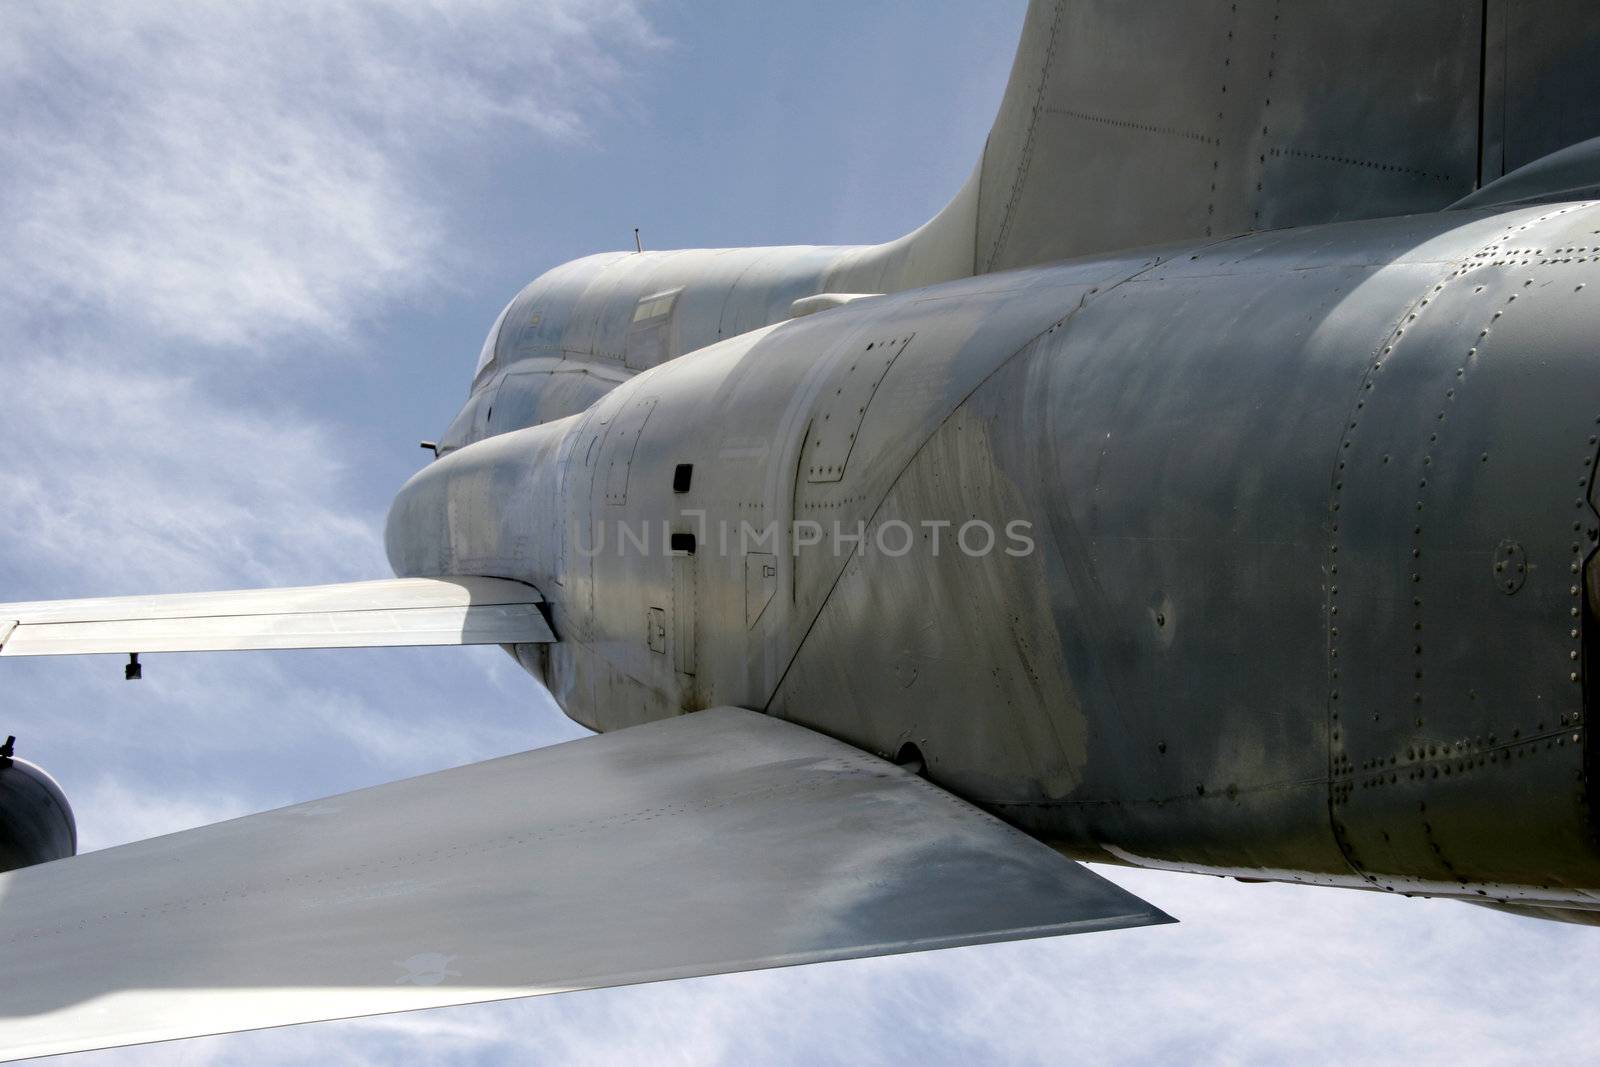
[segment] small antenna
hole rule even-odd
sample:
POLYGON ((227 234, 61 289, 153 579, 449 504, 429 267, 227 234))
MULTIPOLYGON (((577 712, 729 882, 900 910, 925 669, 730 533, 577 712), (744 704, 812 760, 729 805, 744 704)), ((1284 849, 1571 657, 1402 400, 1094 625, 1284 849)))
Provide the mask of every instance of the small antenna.
POLYGON ((640 235, 640 229, 636 226, 633 231, 635 239, 637 253, 642 253, 642 243, 640 235))

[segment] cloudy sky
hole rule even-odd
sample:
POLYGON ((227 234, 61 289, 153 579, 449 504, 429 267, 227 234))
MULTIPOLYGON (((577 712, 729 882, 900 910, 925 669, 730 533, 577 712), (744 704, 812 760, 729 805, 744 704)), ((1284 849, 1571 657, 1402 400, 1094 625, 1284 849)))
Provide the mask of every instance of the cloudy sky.
MULTIPOLYGON (((731 0, 543 0, 410 3, 74 3, 10 0, 0 17, 0 418, 6 449, 0 468, 0 600, 322 582, 386 576, 380 529, 387 502, 461 403, 482 337, 505 300, 544 269, 584 253, 627 246, 636 225, 650 248, 875 241, 898 235, 934 213, 970 170, 1005 82, 1024 0, 778 3, 731 0)), ((1461 905, 1113 870, 1110 876, 1184 921, 1178 926, 723 977, 220 1038, 72 1058, 71 1064, 781 1063, 1574 1062, 1600 1048, 1600 932, 1519 920, 1461 905)), ((7 661, 2 729, 58 776, 77 809, 84 847, 96 848, 582 735, 498 650, 404 650, 151 658, 142 684, 125 684, 113 659, 7 661)))

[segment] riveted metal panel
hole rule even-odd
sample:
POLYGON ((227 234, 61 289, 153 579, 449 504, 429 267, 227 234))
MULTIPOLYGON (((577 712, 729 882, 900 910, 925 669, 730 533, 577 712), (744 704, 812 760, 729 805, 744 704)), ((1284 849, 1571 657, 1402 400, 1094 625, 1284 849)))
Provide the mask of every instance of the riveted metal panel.
POLYGON ((1483 174, 1485 182, 1582 140, 1600 136, 1600 14, 1592 0, 1486 0, 1489 34, 1486 40, 1484 90, 1485 125, 1483 174))
POLYGON ((608 429, 601 450, 601 465, 605 480, 605 503, 612 505, 624 505, 627 501, 630 470, 641 433, 656 404, 656 397, 648 397, 640 399, 630 399, 608 429))
POLYGON ((1379 4, 1304 4, 1263 0, 1240 9, 1260 33, 1252 47, 1266 50, 1258 81, 1239 86, 1251 95, 1230 101, 1248 115, 1239 137, 1227 138, 1238 150, 1231 195, 1248 214, 1238 215, 1233 228, 1260 229, 1436 210, 1472 189, 1477 181, 1481 23, 1480 5, 1456 0, 1408 0, 1379 4))
POLYGON ((1516 9, 1485 84, 1483 5, 1452 0, 1398 0, 1381 4, 1298 4, 1275 0, 1037 0, 1030 8, 1010 83, 985 149, 979 194, 976 269, 996 270, 1146 243, 1435 210, 1472 191, 1479 179, 1480 128, 1510 130, 1509 136, 1553 150, 1584 135, 1600 120, 1593 83, 1600 65, 1600 16, 1583 0, 1548 5, 1491 3, 1516 9))
POLYGON ((1012 405, 1021 405, 1020 426, 1042 426, 1046 448, 1037 448, 1021 430, 998 434, 997 456, 1015 483, 1052 487, 1049 504, 1036 521, 1060 653, 1090 719, 1089 754, 1075 790, 1043 800, 1018 797, 1003 809, 1011 816, 1074 838, 1104 842, 1116 856, 1148 864, 1303 872, 1299 877, 1339 877, 1342 864, 1327 825, 1324 774, 1327 741, 1316 669, 1320 662, 1318 545, 1323 523, 1316 477, 1341 414, 1336 399, 1356 379, 1361 355, 1391 322, 1394 289, 1421 279, 1427 268, 1395 269, 1385 285, 1373 281, 1380 268, 1339 248, 1346 235, 1332 230, 1315 238, 1265 239, 1174 263, 1090 301, 1040 352, 1027 377, 985 405, 1000 424, 1012 405))
POLYGON ((745 622, 747 628, 753 628, 760 619, 775 594, 777 586, 777 558, 774 553, 750 552, 745 557, 745 622))
POLYGON ((1567 892, 1593 884, 1582 748, 1582 568, 1594 545, 1596 516, 1588 501, 1600 401, 1593 336, 1581 324, 1600 310, 1600 245, 1591 211, 1563 208, 1532 219, 1523 214, 1420 296, 1376 354, 1352 403, 1331 474, 1327 614, 1333 823, 1351 863, 1373 884, 1404 891, 1471 882, 1487 896, 1517 896, 1498 885, 1526 877, 1530 856, 1541 856, 1539 888, 1567 892))
POLYGON ((673 555, 671 561, 672 626, 671 642, 673 649, 674 668, 679 674, 694 675, 696 665, 696 557, 692 555, 673 555))
MULTIPOLYGON (((848 692, 824 728, 886 752, 911 739, 927 756, 931 773, 1037 831, 1065 843, 1109 842, 1140 856, 1327 871, 1343 865, 1327 827, 1318 622, 1320 490, 1306 472, 1319 469, 1341 414, 1332 396, 1359 371, 1347 348, 1351 335, 1380 337, 1390 321, 1385 301, 1350 298, 1377 271, 1354 246, 1326 234, 1149 261, 1116 283, 1065 291, 1054 320, 937 429, 871 516, 865 557, 848 563, 774 704, 799 715, 825 692, 848 692), (968 520, 980 520, 1002 537, 1020 519, 1039 549, 1015 558, 998 551, 972 558, 955 541, 968 520), (900 522, 919 529, 918 549, 898 556, 882 549, 878 532, 900 522), (945 523, 942 550, 934 555, 929 521, 945 523)), ((979 331, 970 347, 1002 342, 979 331)))
POLYGON ((666 609, 659 607, 647 607, 645 616, 646 645, 651 652, 665 655, 667 643, 666 609))
MULTIPOLYGON (((1600 207, 1466 212, 1291 231, 962 282, 819 314, 652 370, 599 405, 586 436, 621 419, 642 389, 661 399, 636 458, 625 514, 673 524, 691 517, 671 483, 675 464, 695 463, 693 506, 715 525, 807 517, 866 527, 864 555, 754 548, 774 558, 778 590, 753 617, 747 554, 699 554, 696 671, 692 685, 637 634, 648 606, 671 614, 672 573, 658 557, 581 561, 563 597, 594 604, 588 627, 568 625, 549 654, 552 687, 584 723, 607 729, 734 697, 881 753, 916 743, 936 779, 1069 849, 1146 865, 1573 905, 1600 884, 1581 780, 1584 743, 1569 706, 1583 690, 1582 597, 1566 586, 1588 555, 1582 518, 1575 541, 1556 541, 1548 516, 1567 507, 1586 517, 1592 418, 1593 267, 1600 207), (800 461, 836 358, 872 337, 916 332, 914 345, 881 379, 840 482, 809 483, 800 461), (879 552, 875 529, 969 518, 1030 521, 1038 552, 1023 559, 879 552), (1503 715, 1564 711, 1517 735, 1506 774, 1503 715), (1395 708, 1420 691, 1426 710, 1420 731, 1395 708), (1416 679, 1413 608, 1430 635, 1416 679), (1400 776, 1404 743, 1424 746, 1411 780, 1400 776), (1413 573, 1430 592, 1411 604, 1413 573)), ((468 473, 447 495, 457 558, 507 559, 515 524, 470 525, 490 493, 521 485, 462 455, 440 460, 421 481, 468 473)), ((526 464, 557 449, 525 440, 473 445, 483 464, 526 464)), ((568 458, 577 478, 604 459, 579 440, 568 458)))
MULTIPOLYGON (((1412 683, 1409 639, 1415 484, 1369 480, 1363 492, 1374 521, 1352 531, 1330 509, 1329 486, 1352 408, 1368 411, 1367 371, 1394 339, 1438 307, 1441 336, 1465 354, 1481 326, 1432 294, 1511 230, 1537 226, 1538 209, 1497 218, 1437 217, 1264 235, 1174 257, 1088 298, 970 398, 915 456, 871 519, 865 556, 846 565, 772 706, 798 716, 825 692, 846 693, 823 728, 885 752, 910 739, 926 754, 931 774, 1045 837, 1140 864, 1431 892, 1577 901, 1598 881, 1579 784, 1582 746, 1549 733, 1510 776, 1474 780, 1436 752, 1419 790, 1370 787, 1353 803, 1362 761, 1388 757, 1390 698, 1364 691, 1355 702, 1386 717, 1357 735, 1332 713, 1330 670, 1358 673, 1368 690, 1412 683), (1032 522, 1039 554, 1019 560, 881 552, 873 527, 958 516, 1032 522), (1331 603, 1357 619, 1351 645, 1329 648, 1331 603), (1441 864, 1436 844, 1470 881, 1469 890, 1441 864)), ((1546 511, 1576 506, 1590 431, 1568 440, 1595 387, 1582 359, 1594 314, 1548 301, 1511 350, 1550 355, 1548 368, 1525 355, 1481 374, 1477 401, 1458 392, 1452 363, 1436 383, 1428 351, 1391 383, 1400 405, 1370 417, 1403 438, 1435 383, 1483 433, 1518 444, 1491 486, 1454 450, 1435 454, 1443 509, 1458 509, 1437 545, 1438 582, 1459 593, 1442 601, 1440 715, 1417 739, 1460 741, 1494 718, 1468 691, 1483 675, 1521 705, 1575 700, 1571 631, 1528 621, 1569 610, 1573 541, 1552 557, 1546 511), (1525 587, 1509 598, 1496 583, 1495 554, 1509 536, 1532 563, 1525 587), (1530 430, 1553 404, 1557 417, 1530 430)), ((1588 269, 1575 234, 1554 242, 1575 249, 1549 270, 1588 269)), ((1581 280, 1550 281, 1576 298, 1581 280)))
POLYGON ((873 397, 889 369, 911 341, 911 335, 897 337, 877 337, 858 344, 839 358, 822 390, 821 398, 815 410, 802 464, 807 482, 824 483, 840 481, 873 397))

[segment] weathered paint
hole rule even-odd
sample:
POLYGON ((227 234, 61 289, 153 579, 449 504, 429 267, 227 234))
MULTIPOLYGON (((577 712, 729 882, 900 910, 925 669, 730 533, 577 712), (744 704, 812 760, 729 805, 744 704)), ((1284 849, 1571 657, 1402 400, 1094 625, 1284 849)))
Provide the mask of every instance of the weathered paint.
POLYGON ((915 743, 933 780, 1076 854, 1194 870, 1534 902, 1590 903, 1600 883, 1585 785, 1583 573, 1600 525, 1588 500, 1600 399, 1592 342, 1600 309, 1600 206, 1582 204, 1315 227, 988 276, 853 304, 719 343, 635 377, 578 416, 471 445, 422 471, 401 494, 388 535, 398 573, 489 573, 530 581, 549 597, 560 645, 521 653, 578 721, 605 730, 721 703, 763 708, 887 756, 915 743), (870 395, 842 471, 819 480, 805 462, 818 421, 882 344, 897 346, 870 395), (861 554, 808 545, 719 546, 717 530, 799 518, 866 530, 861 554), (975 517, 999 530, 1023 520, 1037 548, 1027 556, 950 552, 949 537, 975 517), (893 521, 948 520, 946 551, 883 552, 874 533, 893 521), (583 553, 601 526, 623 519, 660 527, 648 551, 583 553), (614 495, 614 435, 643 404, 623 499, 614 495), (1495 566, 1507 541, 1526 555, 1525 583, 1508 596, 1495 566), (776 591, 751 620, 752 577, 771 567, 776 591), (662 550, 672 531, 697 534, 693 557, 662 550), (651 608, 667 623, 660 652, 646 638, 651 608), (693 464, 690 492, 673 492, 674 470, 693 464), (692 631, 692 657, 671 650, 692 631))

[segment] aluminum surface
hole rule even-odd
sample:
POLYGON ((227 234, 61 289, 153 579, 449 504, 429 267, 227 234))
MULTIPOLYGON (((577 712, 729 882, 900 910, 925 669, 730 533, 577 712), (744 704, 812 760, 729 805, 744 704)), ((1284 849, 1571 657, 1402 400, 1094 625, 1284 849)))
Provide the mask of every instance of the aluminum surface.
POLYGON ((0 619, 14 626, 0 634, 0 656, 398 646, 498 644, 555 640, 539 607, 543 598, 531 586, 515 581, 467 576, 444 579, 418 578, 380 580, 309 587, 0 604, 0 619))
POLYGON ((1600 204, 1577 204, 1330 225, 993 275, 855 303, 713 346, 638 375, 579 416, 470 445, 419 472, 398 499, 388 532, 391 562, 401 574, 481 570, 517 575, 547 591, 561 644, 518 653, 575 719, 609 730, 718 703, 758 707, 886 756, 915 743, 934 781, 1081 856, 1196 871, 1582 908, 1600 905, 1600 866, 1586 790, 1584 573, 1600 524, 1586 498, 1600 427, 1600 383, 1589 348, 1600 316, 1600 204), (883 552, 873 538, 887 525, 976 520, 998 530, 1025 520, 1036 549, 1025 556, 883 552), (866 532, 861 552, 800 541, 719 544, 719 531, 799 520, 866 532), (592 551, 620 523, 649 532, 656 549, 592 551), (665 550, 669 532, 699 538, 692 557, 665 550), (682 464, 695 471, 686 493, 673 488, 682 464))
POLYGON ((718 709, 663 723, 569 743, 0 875, 1 941, 8 963, 0 977, 0 1050, 14 1058, 298 1022, 827 960, 1167 922, 1165 915, 1084 868, 895 766, 801 728, 744 710, 718 709))
POLYGON ((1528 164, 1485 186, 1451 206, 1451 210, 1466 210, 1531 203, 1547 203, 1593 199, 1600 195, 1600 138, 1590 138, 1528 164))

